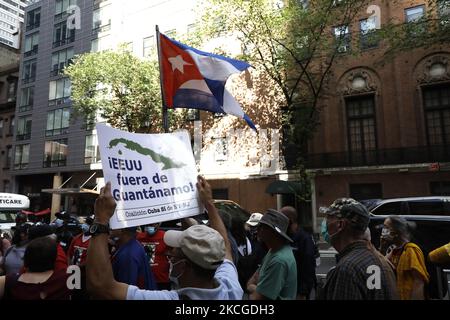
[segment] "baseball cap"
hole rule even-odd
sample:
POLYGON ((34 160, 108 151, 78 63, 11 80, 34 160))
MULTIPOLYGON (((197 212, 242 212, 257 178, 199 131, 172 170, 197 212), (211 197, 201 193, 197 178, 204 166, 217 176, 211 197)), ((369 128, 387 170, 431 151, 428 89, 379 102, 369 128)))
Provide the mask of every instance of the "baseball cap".
POLYGON ((180 248, 184 255, 191 261, 197 265, 205 269, 214 270, 222 263, 225 257, 225 245, 223 237, 215 230, 205 225, 194 225, 183 231, 169 230, 164 233, 164 241, 168 247, 180 248))
POLYGON ((246 224, 247 224, 253 227, 257 225, 261 219, 263 215, 261 213, 257 213, 257 211, 255 214, 254 212, 246 222, 246 224))
POLYGON ((368 226, 370 219, 370 214, 368 210, 364 205, 357 201, 351 198, 339 198, 334 201, 329 207, 322 207, 318 210, 323 214, 330 215, 334 215, 339 218, 344 218, 348 220, 354 224, 358 229, 365 230, 368 226))

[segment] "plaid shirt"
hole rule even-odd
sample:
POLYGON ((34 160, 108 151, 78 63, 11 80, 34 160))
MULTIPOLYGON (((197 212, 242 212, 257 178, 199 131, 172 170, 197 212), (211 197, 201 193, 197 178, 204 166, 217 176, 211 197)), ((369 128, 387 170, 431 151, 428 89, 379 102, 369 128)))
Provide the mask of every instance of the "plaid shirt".
POLYGON ((395 275, 393 271, 386 263, 382 264, 378 255, 370 248, 370 244, 365 241, 358 241, 346 247, 341 253, 336 256, 337 262, 336 267, 328 272, 322 293, 321 298, 325 300, 391 300, 397 298, 396 290, 395 275), (370 289, 368 285, 373 283, 372 279, 374 275, 374 271, 369 266, 378 266, 380 271, 380 288, 374 288, 370 289))

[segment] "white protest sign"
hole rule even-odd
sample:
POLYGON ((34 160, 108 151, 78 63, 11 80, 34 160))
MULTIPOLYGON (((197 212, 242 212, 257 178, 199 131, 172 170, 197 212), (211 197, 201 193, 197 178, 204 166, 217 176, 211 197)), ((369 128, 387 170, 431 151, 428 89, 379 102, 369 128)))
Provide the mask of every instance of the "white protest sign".
POLYGON ((114 229, 130 227, 183 218, 203 213, 203 208, 198 201, 196 184, 197 178, 197 171, 188 132, 184 131, 162 134, 143 134, 131 133, 115 129, 102 124, 96 125, 105 182, 111 182, 111 190, 117 204, 116 210, 110 221, 110 226, 114 229))

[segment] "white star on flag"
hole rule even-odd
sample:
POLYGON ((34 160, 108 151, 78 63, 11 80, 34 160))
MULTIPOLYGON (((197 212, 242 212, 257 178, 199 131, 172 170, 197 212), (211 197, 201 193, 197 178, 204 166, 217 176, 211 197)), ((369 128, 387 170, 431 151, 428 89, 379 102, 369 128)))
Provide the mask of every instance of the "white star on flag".
POLYGON ((193 65, 184 61, 181 55, 177 55, 179 56, 168 58, 168 59, 172 66, 172 70, 173 72, 176 68, 177 69, 182 73, 184 73, 184 65, 193 65))

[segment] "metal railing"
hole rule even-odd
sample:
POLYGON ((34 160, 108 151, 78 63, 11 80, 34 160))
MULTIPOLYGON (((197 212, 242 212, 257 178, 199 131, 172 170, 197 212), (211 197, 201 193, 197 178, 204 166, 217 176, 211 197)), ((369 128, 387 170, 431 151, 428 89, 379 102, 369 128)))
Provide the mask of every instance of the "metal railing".
MULTIPOLYGON (((436 146, 426 146, 405 148, 385 149, 380 149, 363 152, 358 151, 335 153, 331 153, 311 154, 307 155, 306 166, 309 169, 340 167, 392 165, 412 164, 419 163, 442 162, 450 162, 450 145, 440 145, 436 146)), ((294 151, 291 148, 290 152, 294 151)))

